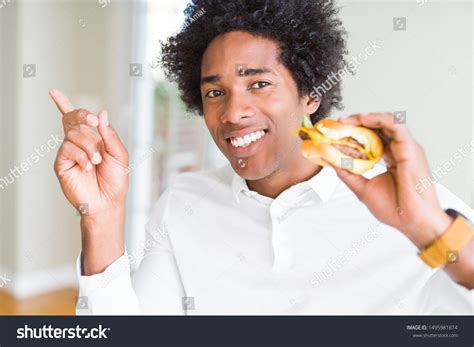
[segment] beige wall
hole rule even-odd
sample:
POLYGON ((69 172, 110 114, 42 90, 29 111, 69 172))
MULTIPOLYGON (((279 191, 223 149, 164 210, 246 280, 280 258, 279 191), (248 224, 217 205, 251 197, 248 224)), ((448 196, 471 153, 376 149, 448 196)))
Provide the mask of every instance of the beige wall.
POLYGON ((53 165, 57 147, 48 153, 41 151, 41 145, 46 146, 49 138, 57 134, 62 139, 63 135, 60 115, 47 95, 49 88, 58 88, 62 90, 80 105, 97 113, 106 103, 113 123, 123 134, 126 142, 127 117, 123 116, 124 112, 130 113, 129 106, 130 92, 128 82, 129 51, 124 49, 120 41, 129 35, 130 27, 122 25, 127 21, 127 5, 101 7, 97 0, 65 1, 47 1, 26 0, 9 2, 2 10, 2 25, 1 40, 3 53, 1 86, 2 94, 1 176, 8 174, 9 169, 24 162, 37 148, 43 156, 26 171, 11 185, 1 191, 0 273, 7 271, 12 281, 6 287, 21 296, 37 290, 75 282, 74 263, 80 249, 79 218, 64 197, 53 171, 53 165), (36 64, 36 77, 22 78, 22 64, 36 64))
MULTIPOLYGON (((0 76, 0 143, 0 168, 2 175, 7 172, 9 165, 15 161, 16 155, 16 149, 13 145, 15 137, 16 121, 15 113, 16 107, 14 100, 15 92, 17 84, 14 75, 16 64, 15 57, 17 37, 16 32, 16 24, 17 9, 13 6, 9 6, 1 9, 0 14, 0 76)), ((0 275, 11 274, 16 265, 15 253, 16 241, 16 235, 15 231, 16 227, 15 209, 16 203, 16 187, 12 186, 5 189, 0 189, 0 275)))

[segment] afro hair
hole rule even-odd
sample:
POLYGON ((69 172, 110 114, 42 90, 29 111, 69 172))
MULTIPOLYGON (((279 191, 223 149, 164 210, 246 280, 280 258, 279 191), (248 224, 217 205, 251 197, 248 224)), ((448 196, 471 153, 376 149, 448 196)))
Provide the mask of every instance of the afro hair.
MULTIPOLYGON (((213 39, 222 34, 235 31, 241 31, 273 40, 280 45, 280 61, 290 72, 295 81, 300 96, 307 95, 314 97, 311 91, 326 82, 329 75, 348 67, 343 55, 347 54, 345 37, 346 33, 337 15, 339 11, 332 0, 236 0, 232 1, 218 0, 194 0, 185 8, 186 19, 182 28, 179 32, 162 43, 161 65, 168 80, 177 83, 182 99, 189 110, 204 115, 200 90, 201 73, 200 69, 202 57, 208 45, 213 39)), ((320 108, 310 117, 313 123, 322 118, 326 117, 332 108, 343 109, 340 81, 322 92, 320 108)))

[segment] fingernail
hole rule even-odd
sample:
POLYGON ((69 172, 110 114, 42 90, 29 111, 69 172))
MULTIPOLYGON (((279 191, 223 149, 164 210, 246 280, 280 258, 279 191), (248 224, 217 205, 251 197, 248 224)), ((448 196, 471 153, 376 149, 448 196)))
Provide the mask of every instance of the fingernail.
POLYGON ((99 114, 100 119, 99 120, 100 124, 104 126, 108 126, 109 124, 108 118, 108 114, 107 110, 102 110, 99 114))
POLYGON ((99 152, 98 152, 94 153, 94 154, 92 158, 92 162, 95 164, 99 164, 101 160, 101 156, 99 152))
POLYGON ((90 161, 88 161, 86 165, 86 171, 88 171, 92 170, 93 167, 90 161))
POLYGON ((88 114, 86 118, 86 120, 89 124, 89 125, 93 126, 97 126, 98 124, 98 118, 95 116, 91 114, 88 114))

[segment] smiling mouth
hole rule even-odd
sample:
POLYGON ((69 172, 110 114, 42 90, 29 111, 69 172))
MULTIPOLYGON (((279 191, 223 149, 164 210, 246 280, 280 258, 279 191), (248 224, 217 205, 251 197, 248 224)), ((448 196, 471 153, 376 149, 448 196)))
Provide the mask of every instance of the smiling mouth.
POLYGON ((226 140, 235 148, 244 148, 249 146, 253 143, 259 140, 265 136, 266 136, 267 130, 258 130, 241 137, 231 137, 226 140))

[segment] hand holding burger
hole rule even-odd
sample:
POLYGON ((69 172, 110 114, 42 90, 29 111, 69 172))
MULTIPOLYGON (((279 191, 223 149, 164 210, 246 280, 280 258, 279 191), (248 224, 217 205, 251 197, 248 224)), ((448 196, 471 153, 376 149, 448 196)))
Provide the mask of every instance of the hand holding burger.
POLYGON ((429 244, 447 228, 451 222, 451 218, 439 207, 434 185, 419 194, 415 188, 420 179, 428 177, 430 172, 426 157, 422 148, 414 139, 404 124, 398 124, 391 113, 371 113, 354 115, 337 121, 328 119, 321 120, 313 126, 309 120, 303 120, 303 125, 297 132, 303 140, 301 147, 302 154, 313 162, 322 165, 331 165, 336 171, 339 177, 368 208, 375 217, 382 222, 392 226, 404 233, 415 245, 421 248, 429 244), (364 178, 362 174, 373 167, 383 156, 388 171, 370 179, 364 178), (352 158, 352 168, 342 164, 344 158, 352 158), (385 148, 375 130, 380 133, 386 143, 385 148))
MULTIPOLYGON (((388 113, 371 113, 369 114, 357 114, 337 121, 326 119, 313 125, 307 120, 303 127, 297 132, 303 140, 301 147, 302 154, 309 159, 321 165, 331 165, 341 179, 378 220, 399 230, 420 249, 429 245, 448 229, 453 220, 440 206, 434 184, 421 192, 416 190, 416 185, 423 179, 431 175, 428 163, 423 149, 415 140, 406 126, 395 121, 395 117, 388 113), (382 154, 387 167, 386 171, 370 179, 363 177, 362 173, 371 168, 381 159, 382 154), (342 158, 353 158, 353 166, 350 170, 341 168, 342 158), (383 149, 381 138, 371 129, 375 129, 383 138, 385 145, 383 149)), ((444 270, 457 282, 472 289, 474 284, 472 280, 473 266, 471 259, 474 251, 474 243, 472 242, 459 252, 457 262, 445 266, 444 270)))

